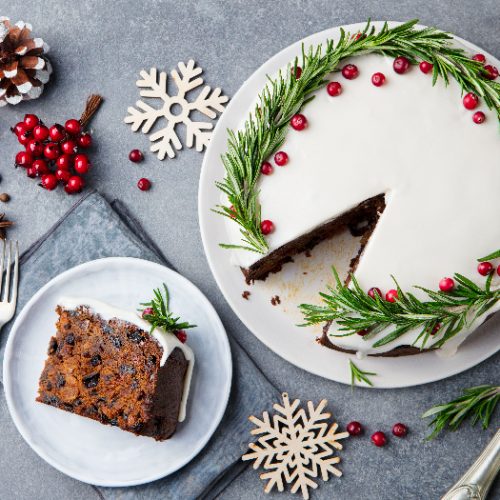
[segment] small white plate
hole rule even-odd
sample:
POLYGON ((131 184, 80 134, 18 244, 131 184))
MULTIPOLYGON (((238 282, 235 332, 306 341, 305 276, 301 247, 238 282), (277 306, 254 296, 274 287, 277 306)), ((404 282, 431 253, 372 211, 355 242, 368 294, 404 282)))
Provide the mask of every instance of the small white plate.
MULTIPOLYGON (((329 39, 339 40, 340 28, 332 28, 303 39, 286 48, 264 63, 240 88, 219 120, 204 158, 200 180, 198 206, 202 239, 209 264, 220 289, 237 315, 255 336, 276 353, 295 365, 320 376, 343 383, 350 383, 348 360, 355 357, 319 346, 314 339, 321 334, 321 326, 302 328, 295 326, 303 320, 297 308, 300 303, 318 303, 318 291, 324 291, 327 283, 332 283, 331 266, 334 262, 338 271, 347 270, 349 262, 359 247, 352 238, 345 236, 319 245, 313 250, 311 259, 301 255, 294 258, 295 263, 285 265, 280 273, 270 276, 266 281, 247 286, 239 268, 231 264, 231 251, 219 247, 219 243, 231 241, 225 219, 211 210, 221 202, 221 193, 214 184, 224 178, 224 170, 220 157, 227 151, 227 129, 239 129, 255 104, 257 96, 268 82, 267 75, 274 75, 301 54, 302 43, 306 48, 329 39), (269 300, 277 294, 282 303, 273 307, 269 300), (241 293, 245 290, 252 291, 249 300, 244 300, 241 293)), ((364 370, 378 373, 372 379, 376 388, 392 388, 412 386, 442 379, 463 371, 479 363, 500 349, 500 340, 496 329, 500 323, 500 315, 485 323, 461 347, 455 356, 443 359, 433 352, 395 358, 367 357, 358 364, 364 370)), ((498 66, 500 62, 475 45, 455 37, 472 51, 484 53, 491 64, 498 66)), ((365 23, 344 26, 345 30, 354 33, 364 28, 365 23)), ((374 21, 373 26, 380 29, 383 23, 374 21)))
POLYGON ((229 343, 223 326, 216 312, 205 296, 190 281, 162 265, 139 259, 118 257, 95 260, 66 271, 53 279, 35 294, 17 317, 6 346, 3 375, 6 398, 12 418, 21 434, 38 455, 60 471, 78 480, 101 486, 128 486, 146 483, 173 473, 194 458, 205 445, 216 429, 225 411, 231 387, 232 365, 229 343), (188 330, 188 342, 195 354, 195 365, 186 420, 178 425, 177 431, 169 441, 157 442, 151 438, 138 436, 98 422, 35 402, 38 388, 38 380, 43 368, 50 337, 55 333, 56 314, 54 310, 61 296, 73 296, 93 298, 124 309, 136 310, 139 304, 150 299, 154 288, 161 287, 165 282, 171 294, 171 307, 174 312, 198 327, 188 330))

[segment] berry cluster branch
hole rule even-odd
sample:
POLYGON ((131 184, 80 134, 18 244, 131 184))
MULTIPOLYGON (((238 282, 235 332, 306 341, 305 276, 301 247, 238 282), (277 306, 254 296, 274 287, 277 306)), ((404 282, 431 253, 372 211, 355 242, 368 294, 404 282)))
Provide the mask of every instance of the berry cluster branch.
POLYGON ((341 36, 336 43, 332 40, 306 50, 303 46, 300 77, 298 57, 285 73, 280 71, 276 79, 271 79, 259 96, 259 101, 240 131, 228 131, 228 148, 222 159, 226 174, 224 180, 215 184, 226 195, 230 206, 218 205, 213 211, 231 219, 240 226, 242 245, 220 244, 224 248, 239 248, 265 254, 269 246, 261 229, 261 209, 258 199, 257 183, 262 163, 280 148, 285 139, 290 120, 297 113, 314 97, 313 93, 327 84, 326 76, 337 69, 340 62, 349 57, 372 53, 390 56, 403 56, 413 63, 421 60, 433 63, 433 84, 441 77, 447 85, 451 75, 465 91, 473 92, 484 99, 487 106, 495 110, 500 118, 500 84, 489 79, 481 62, 470 59, 462 49, 453 47, 451 35, 433 28, 414 29, 419 20, 413 20, 389 29, 387 22, 378 33, 369 21, 362 32, 353 38, 341 28, 341 36))
POLYGON ((350 275, 350 286, 343 284, 334 268, 335 287, 328 286, 328 293, 320 293, 324 305, 301 304, 299 307, 304 316, 303 326, 333 321, 338 325, 340 333, 331 335, 338 338, 362 333, 364 342, 379 337, 372 345, 373 348, 381 347, 394 341, 409 331, 421 330, 412 346, 419 344, 420 349, 424 349, 431 338, 440 338, 427 347, 432 349, 439 348, 495 305, 500 299, 500 289, 492 290, 491 285, 493 274, 489 274, 483 289, 461 274, 454 275, 457 286, 449 291, 435 291, 416 286, 426 294, 430 300, 422 301, 409 292, 403 292, 394 278, 397 290, 397 297, 394 302, 387 301, 377 294, 371 296, 362 290, 354 275, 350 275))

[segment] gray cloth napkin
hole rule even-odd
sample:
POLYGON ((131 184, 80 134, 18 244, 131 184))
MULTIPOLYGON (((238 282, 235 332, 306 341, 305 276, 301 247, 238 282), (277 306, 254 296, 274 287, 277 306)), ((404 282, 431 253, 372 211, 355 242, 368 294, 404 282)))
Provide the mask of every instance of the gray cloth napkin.
MULTIPOLYGON (((164 479, 142 486, 127 488, 97 488, 101 496, 107 499, 169 499, 214 498, 247 466, 240 458, 247 448, 250 428, 247 417, 271 406, 279 394, 236 341, 231 338, 231 345, 234 369, 231 394, 228 407, 222 421, 214 435, 206 446, 194 460, 179 471, 164 479)), ((172 267, 162 254, 120 202, 116 201, 110 204, 96 192, 91 192, 77 203, 51 230, 22 255, 17 313, 19 313, 31 296, 53 277, 70 268, 87 261, 110 256, 126 256, 147 259, 172 267)), ((4 328, 0 337, 0 359, 2 363, 6 339, 11 327, 12 322, 4 328)), ((4 403, 3 387, 0 396, 4 403)))

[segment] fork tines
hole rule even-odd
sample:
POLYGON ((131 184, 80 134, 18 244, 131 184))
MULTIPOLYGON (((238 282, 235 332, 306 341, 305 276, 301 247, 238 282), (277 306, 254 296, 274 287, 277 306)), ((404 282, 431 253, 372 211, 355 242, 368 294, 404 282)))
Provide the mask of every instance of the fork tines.
POLYGON ((1 302, 15 303, 17 298, 19 259, 19 247, 17 241, 7 240, 3 240, 1 246, 0 273, 0 290, 1 302), (13 277, 12 274, 12 267, 13 269, 13 277))

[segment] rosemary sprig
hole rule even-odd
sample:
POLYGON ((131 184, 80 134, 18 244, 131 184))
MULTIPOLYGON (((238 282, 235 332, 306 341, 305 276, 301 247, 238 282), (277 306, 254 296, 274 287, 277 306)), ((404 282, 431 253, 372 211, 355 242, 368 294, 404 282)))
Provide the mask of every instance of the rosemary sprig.
POLYGON ((377 374, 373 372, 367 372, 362 370, 353 363, 352 360, 349 360, 349 365, 351 373, 351 386, 355 386, 357 382, 363 382, 372 387, 373 387, 373 384, 369 378, 369 376, 376 376, 377 374))
POLYGON ((167 331, 174 332, 179 330, 183 330, 195 327, 197 325, 192 325, 187 322, 179 322, 180 317, 175 317, 169 308, 169 293, 165 282, 163 285, 164 291, 163 295, 159 288, 154 290, 154 298, 149 302, 140 304, 144 308, 138 309, 141 311, 143 319, 151 324, 151 333, 157 328, 162 328, 167 331))
POLYGON ((474 425, 479 421, 481 421, 483 429, 487 428, 497 405, 500 400, 500 386, 488 385, 483 385, 477 387, 469 388, 464 390, 461 396, 447 403, 435 406, 424 413, 421 418, 433 417, 433 420, 428 424, 433 428, 432 432, 426 439, 433 439, 438 434, 447 426, 454 432, 466 418, 471 417, 471 424, 474 425))
POLYGON ((231 207, 218 205, 214 211, 233 220, 240 226, 242 244, 236 245, 220 244, 224 248, 240 248, 266 254, 268 245, 260 229, 261 217, 261 208, 259 203, 257 182, 259 178, 261 164, 280 148, 285 139, 291 117, 314 97, 314 92, 327 84, 326 75, 338 69, 339 64, 346 58, 369 53, 376 53, 392 57, 401 56, 407 57, 413 64, 425 59, 433 64, 433 86, 440 77, 448 85, 450 77, 456 80, 464 92, 472 91, 482 98, 487 107, 495 110, 500 119, 500 83, 485 78, 481 63, 473 60, 461 49, 453 46, 451 34, 433 28, 415 29, 418 20, 414 20, 389 28, 386 22, 378 33, 369 21, 359 36, 352 37, 342 29, 340 37, 336 42, 332 40, 306 50, 303 46, 300 65, 303 71, 299 79, 295 78, 295 70, 299 63, 299 57, 274 79, 269 78, 269 82, 259 96, 258 103, 240 131, 228 131, 228 151, 221 157, 226 173, 222 182, 216 182, 216 186, 225 194, 231 207))
POLYGON ((384 300, 376 294, 372 299, 361 288, 355 276, 351 275, 350 286, 343 284, 334 268, 335 287, 328 286, 328 293, 319 293, 325 305, 303 304, 299 306, 305 318, 304 326, 331 321, 336 321, 341 333, 332 336, 340 337, 349 336, 364 331, 363 339, 367 342, 383 332, 386 333, 371 346, 377 348, 392 342, 411 330, 420 329, 419 334, 413 345, 420 341, 420 349, 424 349, 431 338, 435 336, 440 338, 431 344, 429 348, 439 348, 492 307, 500 300, 500 289, 492 290, 491 285, 493 274, 488 275, 483 289, 461 274, 453 275, 457 286, 450 292, 433 291, 422 287, 416 287, 426 293, 430 300, 422 301, 410 293, 403 292, 394 278, 399 298, 393 303, 384 300))

